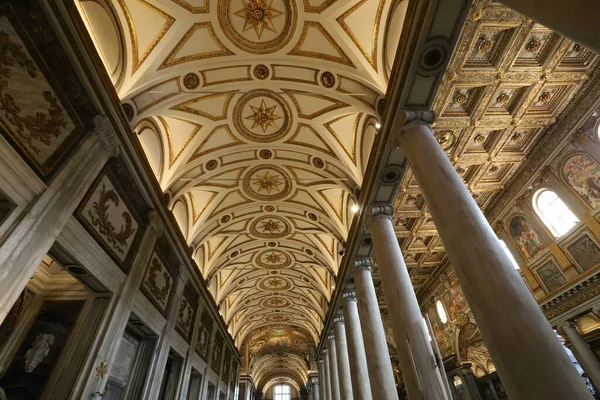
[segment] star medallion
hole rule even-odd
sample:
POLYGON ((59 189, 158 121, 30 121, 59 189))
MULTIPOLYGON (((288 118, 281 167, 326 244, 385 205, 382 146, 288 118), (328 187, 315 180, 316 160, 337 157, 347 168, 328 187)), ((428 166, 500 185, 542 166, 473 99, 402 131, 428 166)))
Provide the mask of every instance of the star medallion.
POLYGON ((258 191, 260 192, 264 190, 269 194, 274 190, 279 192, 279 188, 283 183, 279 178, 279 174, 271 175, 268 170, 262 175, 257 175, 258 180, 253 184, 258 186, 258 191))
POLYGON ((272 253, 265 255, 265 262, 269 263, 270 264, 277 264, 281 263, 282 259, 282 255, 274 252, 270 252, 272 253))
POLYGON ((271 288, 278 288, 284 286, 284 284, 285 284, 283 280, 278 278, 272 278, 266 282, 266 285, 271 288))
POLYGON ((273 0, 242 0, 244 7, 233 14, 245 20, 243 31, 254 29, 254 30, 260 40, 264 29, 277 33, 277 29, 273 23, 273 19, 283 14, 282 12, 276 9, 272 8, 272 4, 273 0))
POLYGON ((275 114, 275 110, 277 105, 271 107, 267 107, 265 100, 262 100, 259 108, 249 105, 253 113, 245 118, 253 121, 251 129, 253 129, 258 126, 262 127, 263 133, 270 127, 277 129, 275 121, 282 118, 282 117, 275 114))
POLYGON ((263 233, 269 233, 271 234, 280 232, 282 227, 281 226, 279 221, 275 221, 271 219, 270 218, 267 222, 263 222, 261 227, 263 233))

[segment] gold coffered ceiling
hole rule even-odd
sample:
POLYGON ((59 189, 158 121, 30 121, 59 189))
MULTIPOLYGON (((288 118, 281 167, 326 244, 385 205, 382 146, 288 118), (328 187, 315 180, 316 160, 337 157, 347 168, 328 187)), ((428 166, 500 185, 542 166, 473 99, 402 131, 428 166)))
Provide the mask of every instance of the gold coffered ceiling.
POLYGON ((320 334, 341 258, 340 254, 353 217, 351 210, 359 192, 378 122, 377 106, 384 94, 406 10, 406 1, 367 0, 78 0, 81 12, 159 182, 168 197, 175 216, 238 347, 248 349, 247 367, 263 385, 281 378, 302 385, 306 377, 307 363, 320 334), (286 337, 278 346, 268 346, 272 338, 286 337))
MULTIPOLYGON (((598 58, 595 54, 497 3, 483 1, 475 4, 466 23, 459 43, 445 75, 444 83, 437 94, 433 109, 439 115, 433 129, 440 144, 446 151, 482 210, 487 211, 498 196, 509 184, 525 160, 535 154, 535 146, 573 101, 577 101, 591 78, 597 79, 598 58)), ((445 251, 410 168, 403 178, 395 203, 395 227, 416 290, 426 289, 447 261, 445 251)))

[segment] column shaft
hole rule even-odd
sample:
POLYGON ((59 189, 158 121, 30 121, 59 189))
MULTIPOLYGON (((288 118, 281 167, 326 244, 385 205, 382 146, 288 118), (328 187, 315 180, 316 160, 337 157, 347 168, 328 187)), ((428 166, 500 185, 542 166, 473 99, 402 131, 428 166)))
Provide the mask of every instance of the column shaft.
POLYGON ((536 302, 501 247, 495 234, 450 161, 434 137, 429 125, 414 122, 405 126, 399 134, 400 143, 406 154, 412 171, 418 182, 466 299, 475 318, 482 336, 511 399, 591 399, 591 396, 536 302))
POLYGON ((353 400, 352 384, 347 343, 346 334, 343 320, 338 319, 334 324, 334 332, 337 357, 338 377, 340 388, 340 393, 341 399, 348 400, 353 400))
POLYGON ((323 360, 319 360, 317 364, 318 365, 319 379, 319 384, 320 382, 319 389, 319 393, 320 399, 325 400, 326 400, 325 389, 325 385, 324 364, 323 360))
POLYGON ((341 400, 340 393, 339 377, 337 363, 337 355, 334 337, 330 336, 328 340, 329 367, 330 374, 331 400, 341 400))
POLYGON ((343 304, 343 308, 345 325, 347 342, 353 394, 357 400, 372 400, 371 395, 367 363, 362 333, 360 329, 360 323, 357 302, 354 293, 348 294, 344 294, 345 299, 343 304))
POLYGON ((314 380, 312 384, 312 391, 311 389, 312 400, 320 400, 320 385, 318 380, 314 380))
MULTIPOLYGON (((366 355, 372 398, 379 400, 398 400, 397 392, 392 367, 377 299, 371 275, 370 269, 365 267, 360 267, 355 270, 354 275, 360 320, 360 324, 366 350, 366 355)), ((362 260, 358 262, 363 262, 367 260, 362 260)))
MULTIPOLYGON (((432 348, 423 324, 423 319, 411 281, 389 215, 378 214, 373 217, 371 225, 373 244, 382 281, 384 293, 397 349, 404 383, 408 396, 412 399, 443 399, 447 398, 440 374, 436 366, 432 348)), ((372 209, 377 213, 377 206, 372 209)))
POLYGON ((105 150, 103 139, 99 133, 91 132, 81 146, 66 164, 58 173, 52 182, 34 202, 30 210, 25 213, 20 222, 7 238, 0 248, 0 317, 0 325, 16 301, 40 263, 51 247, 72 215, 78 205, 108 159, 110 154, 105 150))
POLYGON ((579 333, 574 325, 570 323, 566 323, 561 327, 572 344, 575 351, 576 358, 596 388, 600 388, 600 362, 593 352, 588 344, 579 333))
POLYGON ((332 400, 331 383, 330 376, 331 374, 329 358, 329 354, 327 350, 324 350, 323 353, 324 375, 324 382, 323 380, 324 388, 324 396, 325 400, 332 400))
POLYGON ((504 4, 541 24, 594 51, 600 54, 600 38, 597 34, 597 16, 600 15, 600 5, 597 1, 589 0, 576 0, 567 2, 560 0, 503 0, 504 4))

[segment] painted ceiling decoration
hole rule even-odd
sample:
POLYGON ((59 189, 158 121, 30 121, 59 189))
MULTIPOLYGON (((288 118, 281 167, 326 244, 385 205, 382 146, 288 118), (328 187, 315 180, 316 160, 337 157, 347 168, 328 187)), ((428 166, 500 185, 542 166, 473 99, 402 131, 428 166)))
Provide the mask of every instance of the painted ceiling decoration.
POLYGON ((376 126, 406 11, 407 0, 78 0, 79 9, 121 100, 126 113, 198 265, 239 349, 246 351, 245 369, 263 386, 283 381, 302 387, 323 325, 353 215, 351 209, 359 195, 370 151, 377 134, 376 126))

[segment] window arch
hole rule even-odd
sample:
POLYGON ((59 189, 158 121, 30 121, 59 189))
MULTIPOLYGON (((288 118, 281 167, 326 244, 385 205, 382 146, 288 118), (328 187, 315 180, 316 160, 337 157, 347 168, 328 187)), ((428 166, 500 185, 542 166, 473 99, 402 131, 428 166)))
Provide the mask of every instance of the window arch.
POLYGON ((447 315, 443 304, 440 300, 437 300, 436 303, 436 309, 439 318, 442 323, 442 324, 446 324, 448 321, 447 315))
POLYGON ((519 270, 520 268, 519 264, 518 263, 512 254, 510 250, 504 241, 505 240, 499 239, 498 239, 502 248, 503 249, 505 253, 511 261, 515 269, 519 270))
POLYGON ((544 223, 557 239, 567 233, 571 228, 580 221, 554 191, 546 189, 542 189, 535 195, 533 203, 535 211, 544 223))

